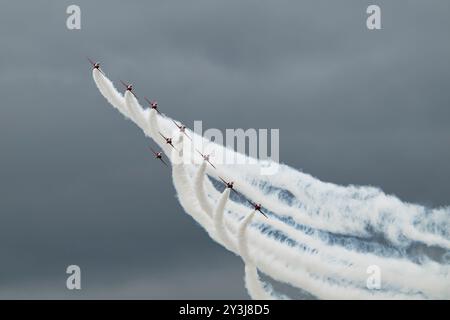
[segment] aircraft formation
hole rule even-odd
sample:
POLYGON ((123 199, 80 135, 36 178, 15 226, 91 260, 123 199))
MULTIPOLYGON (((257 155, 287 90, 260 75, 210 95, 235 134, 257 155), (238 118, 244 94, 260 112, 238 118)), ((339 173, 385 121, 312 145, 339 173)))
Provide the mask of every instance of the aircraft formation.
MULTIPOLYGON (((164 165, 168 167, 168 163, 164 160, 162 151, 157 151, 150 146, 150 149, 156 159, 160 161, 164 165)), ((242 197, 242 194, 235 189, 233 180, 228 182, 219 176, 220 180, 222 181, 226 188, 228 188, 236 194, 242 197)), ((151 108, 156 110, 158 114, 163 115, 158 108, 158 102, 154 100, 151 100, 146 97, 144 97, 145 100, 151 108)), ((263 209, 260 203, 254 203, 249 200, 247 200, 254 210, 260 212, 265 218, 269 217, 261 210, 263 209)), ((195 150, 200 154, 204 161, 210 165, 216 170, 216 166, 210 161, 211 154, 204 154, 198 150, 195 150)), ((191 137, 187 134, 186 130, 186 126, 182 124, 178 124, 176 121, 172 120, 174 124, 179 130, 182 133, 192 141, 191 137)), ((137 96, 133 90, 133 85, 120 80, 121 83, 127 91, 129 91, 137 100, 137 96)), ((172 137, 168 137, 164 136, 161 132, 158 132, 162 139, 164 139, 165 143, 169 145, 176 150, 175 145, 174 147, 172 137)), ((100 67, 100 62, 95 62, 89 58, 87 58, 91 65, 93 69, 96 69, 103 74, 104 74, 100 67)))

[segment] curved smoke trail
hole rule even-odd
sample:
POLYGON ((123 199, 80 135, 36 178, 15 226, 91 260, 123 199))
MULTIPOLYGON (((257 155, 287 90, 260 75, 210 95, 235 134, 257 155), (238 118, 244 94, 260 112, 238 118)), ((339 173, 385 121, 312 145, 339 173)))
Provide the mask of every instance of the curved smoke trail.
MULTIPOLYGON (((305 234, 275 218, 270 221, 271 228, 284 234, 289 235, 289 239, 300 244, 308 244, 309 247, 302 247, 302 251, 298 252, 288 252, 285 254, 291 256, 290 262, 298 266, 313 270, 317 273, 325 275, 332 273, 336 275, 336 278, 343 277, 348 281, 364 283, 367 278, 366 270, 369 262, 378 266, 383 270, 383 279, 392 286, 406 287, 414 278, 416 282, 415 286, 426 292, 440 292, 443 294, 448 291, 449 286, 447 281, 442 282, 442 277, 436 275, 436 271, 430 263, 426 266, 419 267, 411 261, 382 257, 369 253, 362 255, 358 253, 339 246, 330 246, 325 244, 317 235, 317 233, 305 234), (419 281, 422 277, 425 281, 419 281)), ((233 212, 241 212, 241 216, 249 209, 233 202, 229 202, 228 209, 233 212)), ((209 191, 214 196, 214 192, 211 187, 209 191)), ((284 252, 291 248, 283 248, 284 252)), ((276 254, 280 254, 279 250, 276 254)))
MULTIPOLYGON (((198 158, 189 142, 178 133, 170 119, 158 115, 155 110, 145 111, 131 94, 121 95, 107 78, 94 68, 93 77, 102 95, 126 117, 134 122, 164 150, 173 164, 173 180, 181 205, 197 222, 201 224, 213 239, 238 255, 242 255, 246 265, 246 283, 252 297, 273 295, 260 290, 263 286, 259 279, 256 268, 276 280, 303 289, 318 298, 377 299, 412 298, 450 298, 449 251, 450 245, 449 208, 432 209, 405 203, 374 188, 350 186, 345 187, 323 182, 281 164, 277 175, 261 176, 260 169, 268 163, 254 160, 252 165, 224 165, 216 163, 217 171, 203 162, 198 169, 196 163, 198 158), (240 199, 224 200, 221 221, 213 221, 211 202, 221 205, 224 196, 206 175, 217 181, 220 176, 227 180, 233 180, 237 189, 247 198, 261 203, 268 210, 270 219, 253 218, 252 227, 246 230, 248 253, 242 253, 242 240, 239 245, 240 222, 252 210, 240 199), (375 290, 367 288, 368 270, 373 264, 380 269, 381 287, 375 290), (177 151, 166 144, 158 132, 177 137, 177 151), (256 278, 255 287, 248 287, 256 278), (224 233, 229 240, 224 240, 224 233)), ((190 136, 214 147, 218 154, 228 154, 249 163, 247 157, 197 136, 190 131, 190 136)))
POLYGON ((226 227, 224 229, 223 221, 225 206, 228 200, 231 190, 232 189, 227 188, 223 192, 217 203, 214 213, 214 227, 216 232, 218 236, 225 245, 230 248, 234 248, 236 247, 228 235, 226 227))
POLYGON ((207 199, 204 187, 204 182, 206 175, 206 170, 207 162, 203 161, 198 170, 195 177, 195 183, 194 181, 196 196, 203 211, 207 212, 209 215, 212 211, 212 207, 208 199, 207 199))
POLYGON ((278 294, 274 293, 272 288, 267 284, 262 282, 259 277, 257 269, 255 265, 252 261, 248 252, 247 241, 247 235, 246 231, 256 211, 254 209, 248 216, 243 219, 239 227, 238 232, 238 249, 241 256, 245 264, 245 284, 251 298, 257 300, 289 299, 288 297, 278 294))

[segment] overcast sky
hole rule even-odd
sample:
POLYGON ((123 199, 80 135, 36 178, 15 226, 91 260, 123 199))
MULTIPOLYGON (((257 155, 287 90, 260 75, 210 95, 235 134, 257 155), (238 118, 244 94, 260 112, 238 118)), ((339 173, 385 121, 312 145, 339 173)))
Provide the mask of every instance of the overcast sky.
POLYGON ((149 142, 138 129, 110 106, 95 87, 86 55, 102 62, 103 69, 112 80, 133 81, 137 95, 156 98, 165 113, 192 126, 194 120, 203 120, 203 128, 280 128, 280 160, 328 182, 376 186, 407 201, 435 207, 450 204, 450 58, 450 2, 446 0, 420 1, 291 0, 93 1, 20 1, 2 2, 0 13, 0 155, 0 298, 248 298, 243 281, 243 266, 240 260, 212 241, 181 208, 176 198, 169 171, 154 160, 148 150, 149 142), (365 25, 366 9, 369 4, 379 4, 382 11, 382 31, 368 31, 365 25), (82 272, 82 291, 67 291, 65 268, 71 264, 80 265, 82 272), (81 6, 81 30, 71 31, 66 28, 66 9, 71 3, 81 6))

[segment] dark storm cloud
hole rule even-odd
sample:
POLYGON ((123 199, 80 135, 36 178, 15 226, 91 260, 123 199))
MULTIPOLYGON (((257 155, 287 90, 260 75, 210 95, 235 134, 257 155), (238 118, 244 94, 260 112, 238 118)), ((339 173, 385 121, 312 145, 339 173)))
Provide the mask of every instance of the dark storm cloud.
POLYGON ((150 142, 132 125, 110 107, 97 91, 91 78, 85 55, 101 60, 110 79, 133 81, 139 96, 147 95, 158 100, 165 112, 191 126, 194 120, 204 120, 203 128, 280 128, 281 160, 327 181, 344 184, 372 184, 411 202, 419 202, 433 206, 449 204, 450 156, 450 93, 447 87, 450 80, 449 1, 433 1, 432 5, 419 1, 376 1, 382 8, 382 31, 369 32, 365 27, 365 12, 368 2, 342 1, 194 1, 137 1, 75 1, 82 9, 82 31, 69 31, 65 27, 67 1, 10 2, 3 4, 0 12, 1 60, 0 89, 3 104, 0 110, 1 194, 0 250, 2 257, 0 292, 2 297, 71 297, 64 288, 65 266, 78 263, 89 281, 78 297, 225 298, 246 297, 240 261, 214 243, 182 210, 175 197, 169 172, 151 159, 146 146, 150 142))

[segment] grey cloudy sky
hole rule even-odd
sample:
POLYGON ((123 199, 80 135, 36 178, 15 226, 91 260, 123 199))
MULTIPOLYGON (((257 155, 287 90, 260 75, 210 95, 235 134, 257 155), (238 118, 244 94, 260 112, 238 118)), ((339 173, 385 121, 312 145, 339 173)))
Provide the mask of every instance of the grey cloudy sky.
POLYGON ((243 266, 240 260, 215 243, 182 210, 176 199, 169 172, 151 158, 143 134, 108 105, 95 87, 85 55, 99 59, 111 80, 133 81, 138 95, 156 98, 164 112, 192 126, 194 120, 203 120, 203 128, 280 128, 280 161, 327 181, 342 184, 371 184, 406 201, 434 206, 449 205, 450 157, 450 42, 450 2, 445 0, 421 1, 290 0, 96 1, 2 1, 0 13, 0 92, 2 99, 0 110, 0 298, 247 298, 243 282, 243 266), (65 289, 65 268, 70 264, 81 265, 83 290, 75 292, 65 289), (369 31, 365 28, 366 7, 375 3, 381 6, 383 30, 369 31), (82 9, 82 30, 66 30, 66 6, 77 3, 82 9))

